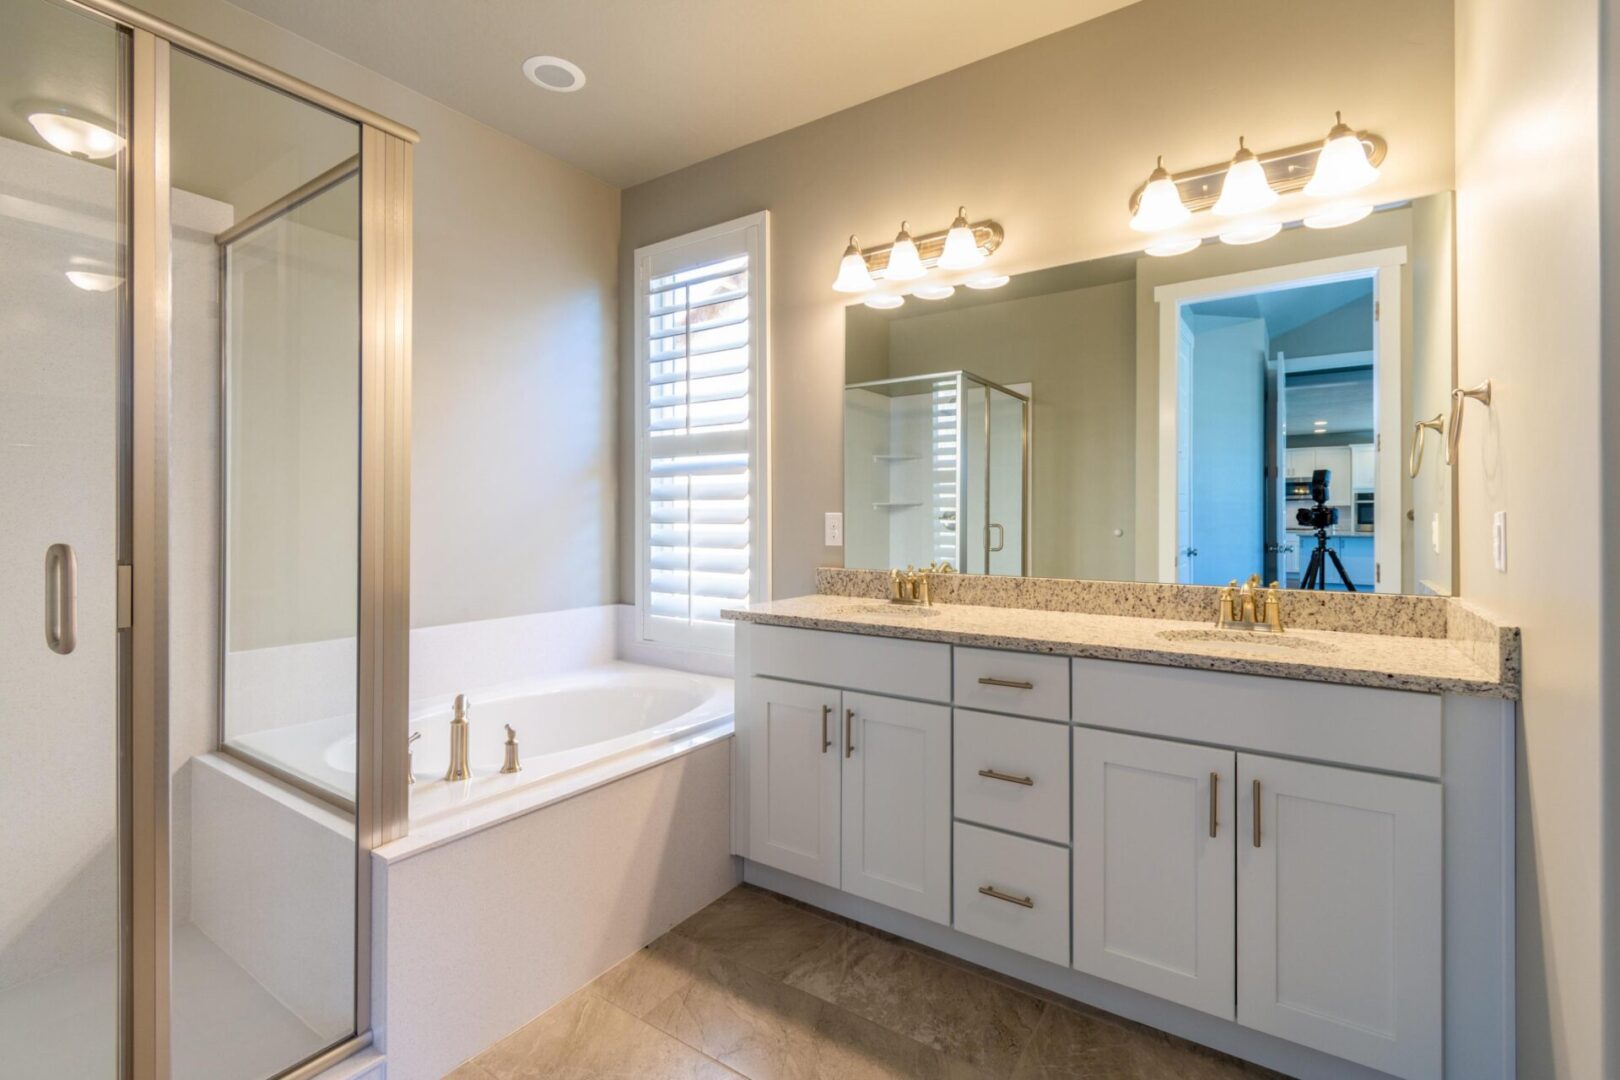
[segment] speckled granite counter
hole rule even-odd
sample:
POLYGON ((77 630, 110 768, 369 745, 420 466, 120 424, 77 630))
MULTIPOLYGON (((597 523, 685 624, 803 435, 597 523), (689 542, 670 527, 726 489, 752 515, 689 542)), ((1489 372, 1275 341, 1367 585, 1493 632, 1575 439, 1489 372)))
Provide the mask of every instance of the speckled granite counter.
POLYGON ((1517 657, 1504 655, 1494 667, 1467 643, 1442 636, 1401 636, 1292 628, 1279 638, 1236 631, 1213 632, 1211 623, 1011 607, 937 603, 925 608, 897 606, 882 600, 839 595, 809 595, 725 611, 725 618, 762 624, 940 642, 957 645, 1114 660, 1382 688, 1514 698, 1518 696, 1517 657))

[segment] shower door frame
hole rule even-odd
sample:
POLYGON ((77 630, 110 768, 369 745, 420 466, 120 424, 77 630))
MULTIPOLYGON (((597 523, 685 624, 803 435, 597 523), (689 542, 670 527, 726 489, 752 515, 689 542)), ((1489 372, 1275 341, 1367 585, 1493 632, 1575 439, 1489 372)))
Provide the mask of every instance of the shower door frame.
POLYGON ((408 832, 406 723, 408 704, 412 147, 420 137, 408 127, 115 0, 57 0, 129 32, 127 169, 129 298, 125 359, 120 368, 119 533, 120 580, 131 582, 119 622, 119 885, 120 905, 118 1073, 123 1080, 169 1080, 172 1073, 169 680, 169 464, 172 299, 170 285, 170 56, 175 47, 360 125, 360 464, 354 988, 354 1036, 279 1074, 283 1080, 308 1078, 371 1044, 371 850, 408 832))

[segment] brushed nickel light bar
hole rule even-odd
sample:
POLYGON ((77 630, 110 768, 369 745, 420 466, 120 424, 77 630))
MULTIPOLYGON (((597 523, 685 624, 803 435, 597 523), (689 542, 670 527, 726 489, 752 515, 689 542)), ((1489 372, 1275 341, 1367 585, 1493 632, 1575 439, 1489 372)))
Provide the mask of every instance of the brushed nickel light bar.
MULTIPOLYGON (((1311 179, 1324 144, 1323 139, 1255 154, 1270 186, 1280 195, 1303 189, 1311 179)), ((1229 160, 1171 174, 1186 210, 1196 212, 1213 207, 1220 195, 1222 181, 1230 166, 1229 160)), ((1358 131, 1357 136, 1366 148, 1368 163, 1376 167, 1387 157, 1387 144, 1383 137, 1367 131, 1358 131)), ((1147 182, 1133 190, 1129 200, 1129 211, 1134 215, 1139 207, 1147 182)))

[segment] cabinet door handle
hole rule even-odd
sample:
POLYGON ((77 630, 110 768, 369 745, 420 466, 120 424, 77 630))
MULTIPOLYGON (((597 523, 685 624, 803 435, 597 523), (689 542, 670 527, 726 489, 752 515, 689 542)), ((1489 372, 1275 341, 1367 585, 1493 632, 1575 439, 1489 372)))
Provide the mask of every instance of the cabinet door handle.
POLYGON ((852 709, 845 709, 845 757, 849 758, 852 754, 854 748, 852 731, 853 717, 854 714, 852 709))
POLYGON ((832 745, 829 731, 829 722, 832 706, 823 704, 821 715, 822 753, 826 754, 832 745))
POLYGON ((1032 909, 1035 905, 1033 899, 1027 896, 1021 897, 1004 892, 991 885, 985 885, 978 888, 979 893, 990 897, 1028 909, 1032 909))
POLYGON ((1252 839, 1253 847, 1258 848, 1262 847, 1262 789, 1260 780, 1256 779, 1252 782, 1252 791, 1253 811, 1252 815, 1253 825, 1253 832, 1252 839))
POLYGON ((1033 690, 1033 682, 1022 680, 1010 680, 989 676, 983 676, 978 679, 979 685, 1026 690, 1033 690))
POLYGON ((1218 773, 1211 771, 1210 776, 1209 819, 1209 838, 1216 838, 1218 831, 1218 773))
POLYGON ((978 776, 1025 786, 1034 786, 1034 778, 1027 776, 1021 776, 1003 773, 991 768, 978 769, 978 776))

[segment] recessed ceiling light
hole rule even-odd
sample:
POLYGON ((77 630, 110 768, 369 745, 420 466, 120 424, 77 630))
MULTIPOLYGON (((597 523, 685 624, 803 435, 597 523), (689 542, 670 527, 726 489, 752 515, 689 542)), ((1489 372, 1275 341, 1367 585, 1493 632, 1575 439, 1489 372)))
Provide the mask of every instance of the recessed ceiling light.
POLYGON ((904 304, 904 296, 892 294, 876 294, 866 298, 862 303, 871 308, 883 310, 898 308, 904 304))
POLYGON ((543 89, 563 93, 575 92, 586 84, 586 76, 578 65, 556 56, 540 55, 528 58, 521 67, 526 78, 543 89))

